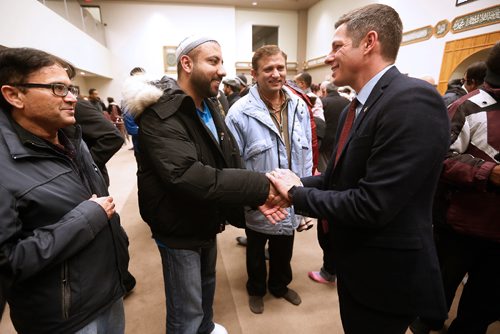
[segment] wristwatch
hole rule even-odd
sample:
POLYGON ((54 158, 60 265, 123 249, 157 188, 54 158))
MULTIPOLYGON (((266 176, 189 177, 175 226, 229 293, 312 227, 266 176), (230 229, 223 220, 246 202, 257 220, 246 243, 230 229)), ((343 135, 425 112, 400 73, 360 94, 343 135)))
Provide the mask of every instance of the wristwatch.
POLYGON ((295 191, 298 188, 296 187, 298 186, 294 185, 288 190, 287 194, 289 198, 290 202, 293 202, 293 195, 295 191))

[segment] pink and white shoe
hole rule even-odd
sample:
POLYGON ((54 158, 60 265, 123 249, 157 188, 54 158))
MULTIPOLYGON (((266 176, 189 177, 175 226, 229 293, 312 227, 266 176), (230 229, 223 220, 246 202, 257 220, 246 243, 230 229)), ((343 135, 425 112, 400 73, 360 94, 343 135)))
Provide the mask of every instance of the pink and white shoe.
POLYGON ((319 271, 310 271, 312 272, 308 272, 308 274, 309 278, 316 282, 326 284, 330 284, 334 285, 335 284, 335 280, 330 281, 325 279, 320 273, 319 271))

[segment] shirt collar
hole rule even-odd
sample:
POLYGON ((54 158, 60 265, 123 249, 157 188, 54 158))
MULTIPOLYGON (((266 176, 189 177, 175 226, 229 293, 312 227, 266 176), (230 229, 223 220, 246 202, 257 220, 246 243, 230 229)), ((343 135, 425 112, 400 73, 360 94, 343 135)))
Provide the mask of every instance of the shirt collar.
POLYGON ((203 114, 209 113, 210 112, 208 107, 204 100, 202 102, 201 108, 202 107, 201 109, 196 108, 197 111, 203 114))
POLYGON ((383 75, 391 68, 395 66, 394 64, 393 64, 386 67, 379 72, 367 82, 359 92, 356 97, 359 102, 360 106, 365 104, 373 89, 383 75))

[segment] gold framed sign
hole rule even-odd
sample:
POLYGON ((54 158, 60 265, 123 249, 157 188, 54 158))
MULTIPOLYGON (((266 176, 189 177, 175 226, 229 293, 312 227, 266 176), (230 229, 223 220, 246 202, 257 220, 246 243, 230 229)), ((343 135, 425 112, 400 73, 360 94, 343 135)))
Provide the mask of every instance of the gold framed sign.
POLYGON ((323 57, 319 57, 311 59, 306 62, 306 68, 312 68, 320 66, 324 66, 325 64, 324 62, 327 56, 321 56, 323 57))
POLYGON ((401 45, 406 45, 423 41, 427 40, 431 38, 434 30, 432 26, 429 26, 431 25, 416 29, 403 33, 401 45))
POLYGON ((447 20, 441 20, 443 21, 439 21, 434 28, 434 36, 437 38, 441 38, 443 37, 449 32, 450 28, 450 22, 447 20))
POLYGON ((163 49, 164 71, 165 73, 170 74, 176 74, 177 70, 177 65, 175 52, 177 47, 175 46, 164 46, 163 49))
POLYGON ((464 31, 473 29, 484 26, 500 23, 500 4, 492 7, 487 8, 474 12, 461 16, 457 17, 452 21, 451 25, 451 29, 452 33, 458 33, 464 31))

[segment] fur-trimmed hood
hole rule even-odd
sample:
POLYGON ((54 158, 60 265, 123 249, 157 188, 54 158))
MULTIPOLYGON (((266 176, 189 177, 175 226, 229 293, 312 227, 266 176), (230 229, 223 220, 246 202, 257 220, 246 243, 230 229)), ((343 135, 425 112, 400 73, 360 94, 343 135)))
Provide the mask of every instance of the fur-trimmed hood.
POLYGON ((128 77, 123 86, 122 92, 123 102, 128 111, 136 118, 140 116, 145 109, 157 103, 164 94, 184 94, 178 86, 176 81, 172 78, 165 76, 160 80, 153 81, 145 75, 140 75, 128 77))

